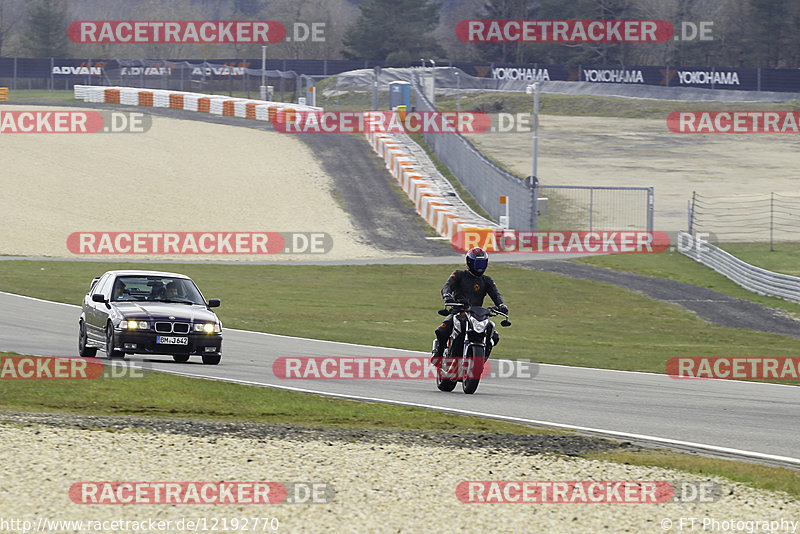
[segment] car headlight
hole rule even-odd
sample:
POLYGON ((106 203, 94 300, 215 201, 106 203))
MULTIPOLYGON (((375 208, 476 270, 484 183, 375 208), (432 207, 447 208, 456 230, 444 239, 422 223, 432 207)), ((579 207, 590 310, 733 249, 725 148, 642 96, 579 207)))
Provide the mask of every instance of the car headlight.
POLYGON ((199 323, 194 325, 195 332, 203 332, 207 334, 216 333, 220 333, 221 331, 220 327, 218 323, 199 323))
POLYGON ((149 328, 149 324, 147 321, 127 320, 123 320, 120 324, 120 328, 124 329, 133 330, 137 329, 144 330, 149 328))

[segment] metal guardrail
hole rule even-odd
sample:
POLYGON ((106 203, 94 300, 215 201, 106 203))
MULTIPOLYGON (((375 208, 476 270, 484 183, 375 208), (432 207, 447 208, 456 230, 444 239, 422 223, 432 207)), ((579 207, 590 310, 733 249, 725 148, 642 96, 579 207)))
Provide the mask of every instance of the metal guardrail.
POLYGON ((696 261, 711 268, 746 289, 762 295, 776 297, 795 302, 800 302, 800 278, 793 276, 774 272, 751 265, 741 260, 712 244, 697 238, 688 233, 681 231, 678 235, 678 251, 696 261))
MULTIPOLYGON (((510 219, 510 228, 517 230, 537 230, 535 203, 537 189, 527 181, 505 170, 490 160, 468 140, 458 133, 426 134, 421 135, 440 161, 449 169, 485 212, 497 222, 506 212, 506 207, 498 202, 501 196, 507 196, 510 219)), ((426 97, 420 76, 413 76, 412 87, 414 92, 417 111, 436 111, 435 105, 426 97)))

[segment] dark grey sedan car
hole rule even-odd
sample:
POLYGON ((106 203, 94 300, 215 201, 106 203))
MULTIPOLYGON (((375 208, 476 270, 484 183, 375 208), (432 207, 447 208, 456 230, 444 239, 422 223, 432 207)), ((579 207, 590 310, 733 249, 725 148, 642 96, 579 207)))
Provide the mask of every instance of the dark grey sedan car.
POLYGON ((127 354, 155 354, 172 355, 176 362, 185 362, 193 355, 201 356, 204 364, 217 365, 221 360, 222 324, 211 308, 219 306, 219 299, 205 299, 191 278, 181 274, 165 272, 132 270, 107 271, 93 280, 83 302, 79 325, 79 354, 85 357, 94 356, 98 348, 104 351, 108 358, 123 358, 127 354))

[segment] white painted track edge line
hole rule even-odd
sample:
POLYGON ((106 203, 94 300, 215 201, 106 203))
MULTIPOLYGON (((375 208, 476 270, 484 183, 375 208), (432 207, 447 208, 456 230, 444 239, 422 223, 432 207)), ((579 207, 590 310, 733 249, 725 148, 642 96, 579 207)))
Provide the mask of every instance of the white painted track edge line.
POLYGON ((47 300, 29 296, 23 295, 2 291, 0 291, 0 294, 12 296, 25 299, 37 301, 45 303, 53 304, 77 308, 81 308, 81 306, 65 303, 54 301, 47 300))
MULTIPOLYGON (((407 352, 414 354, 431 354, 427 352, 405 349, 335 341, 284 335, 265 332, 251 331, 232 328, 223 328, 230 331, 289 339, 327 343, 367 348, 384 349, 407 352)), ((636 374, 669 377, 665 373, 661 373, 610 369, 533 362, 540 366, 547 367, 592 371, 597 371, 632 374, 636 374)), ((721 380, 719 381, 769 386, 786 387, 799 387, 791 384, 784 384, 765 382, 757 382, 744 380, 708 379, 703 378, 702 380, 721 380)), ((53 301, 1 291, 1 294, 42 302, 77 308, 81 308, 81 306, 53 301)), ((495 358, 494 361, 516 362, 525 360, 508 360, 500 358, 495 358)), ((680 379, 685 380, 690 378, 680 379)))
POLYGON ((178 371, 164 370, 157 371, 186 377, 233 382, 238 384, 273 388, 340 398, 382 403, 430 409, 465 415, 522 423, 600 434, 608 436, 644 440, 669 445, 681 446, 740 456, 795 464, 800 466, 800 458, 796 458, 699 443, 639 434, 566 424, 495 414, 418 403, 320 391, 302 388, 235 379, 227 379, 178 371))

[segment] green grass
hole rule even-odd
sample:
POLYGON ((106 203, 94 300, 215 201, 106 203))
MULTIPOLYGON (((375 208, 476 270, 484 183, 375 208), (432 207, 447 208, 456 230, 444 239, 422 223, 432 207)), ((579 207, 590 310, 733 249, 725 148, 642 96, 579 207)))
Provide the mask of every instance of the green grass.
MULTIPOLYGON (((544 115, 609 117, 616 118, 649 118, 663 120, 665 116, 674 111, 699 110, 708 109, 708 102, 691 102, 610 97, 540 93, 539 102, 539 112, 544 115)), ((522 92, 461 92, 461 111, 484 111, 488 113, 533 113, 533 97, 522 92)), ((738 110, 788 110, 795 111, 800 109, 800 101, 790 101, 783 103, 714 103, 714 109, 733 111, 738 110)), ((438 109, 454 110, 457 106, 457 95, 437 96, 436 105, 438 109)))
MULTIPOLYGON (((796 341, 787 337, 715 327, 674 306, 656 302, 611 286, 494 264, 492 271, 513 309, 514 328, 505 331, 497 356, 530 358, 543 362, 662 372, 667 358, 680 355, 797 356, 796 341)), ((195 278, 207 296, 224 298, 220 314, 226 326, 303 336, 422 350, 428 350, 432 329, 437 322, 438 292, 448 268, 423 266, 306 267, 133 264, 131 268, 156 268, 185 272, 195 278)), ((0 409, 63 411, 99 414, 129 414, 385 428, 517 433, 538 432, 526 426, 387 405, 351 402, 292 392, 208 381, 199 389, 195 380, 149 372, 141 379, 100 379, 87 382, 4 382, 0 409)), ((115 263, 6 261, 0 271, 0 289, 75 304, 79 303, 90 279, 106 269, 125 267, 115 263)), ((717 474, 752 486, 800 495, 798 472, 737 462, 656 451, 636 454, 619 452, 590 455, 605 461, 669 467, 702 474, 717 474)), ((799 306, 753 295, 702 266, 674 252, 660 255, 628 255, 593 257, 583 262, 686 281, 796 312, 799 306)), ((693 109, 693 104, 565 95, 541 95, 542 114, 658 118, 676 109, 693 109)), ((530 114, 531 97, 517 93, 462 94, 462 110, 479 109, 530 114)), ((733 252, 749 262, 791 274, 796 267, 791 255, 763 257, 756 248, 733 252)), ((72 91, 33 91, 11 91, 11 102, 73 102, 72 91)), ((366 92, 339 97, 340 109, 367 109, 371 96, 366 92)), ((800 109, 800 102, 781 104, 720 104, 719 109, 800 109)), ((455 97, 437 100, 439 109, 455 109, 455 97)), ((333 110, 335 99, 319 99, 318 104, 333 110)))
POLYGON ((800 277, 800 242, 778 242, 774 244, 774 250, 770 252, 770 246, 768 242, 758 243, 725 243, 718 246, 729 253, 746 262, 764 269, 800 277))
MULTIPOLYGON (((715 290, 739 298, 767 306, 785 310, 791 314, 800 315, 800 304, 777 298, 762 296, 741 287, 715 271, 675 251, 668 251, 658 254, 625 254, 594 256, 589 256, 572 260, 582 263, 616 270, 669 279, 715 290)), ((746 261, 751 262, 762 267, 774 269, 779 266, 795 266, 791 262, 791 253, 787 250, 783 255, 777 256, 775 262, 771 263, 768 259, 772 253, 768 252, 768 244, 756 244, 751 246, 727 245, 721 247, 746 261), (745 250, 750 250, 750 254, 738 255, 745 250), (765 246, 767 252, 761 252, 765 246)))
POLYGON ((768 466, 762 464, 715 458, 704 456, 662 451, 648 450, 639 452, 619 451, 587 453, 587 457, 600 460, 639 466, 652 466, 678 470, 699 475, 719 476, 757 488, 773 491, 781 491, 797 497, 800 497, 800 472, 790 469, 768 466))
POLYGON ((12 104, 17 103, 35 102, 40 103, 74 103, 75 101, 73 90, 9 90, 9 99, 8 103, 12 104))
MULTIPOLYGON (((707 109, 708 104, 704 102, 691 102, 613 97, 539 93, 539 112, 544 115, 617 117, 618 118, 653 118, 662 119, 672 111, 697 110, 707 109)), ((460 106, 461 111, 483 111, 487 113, 518 113, 533 114, 533 97, 522 91, 510 92, 486 91, 468 91, 461 91, 460 106)), ((318 90, 317 104, 328 109, 355 110, 372 109, 372 91, 363 89, 354 90, 342 86, 341 90, 348 90, 348 94, 327 97, 323 94, 325 90, 336 90, 335 78, 329 78, 317 84, 318 90)), ((800 101, 791 101, 784 103, 715 103, 715 109, 726 110, 800 110, 800 101)), ((454 95, 436 95, 436 108, 442 110, 457 110, 458 96, 454 95)), ((388 110, 388 91, 379 91, 379 108, 388 110)))
MULTIPOLYGON (((144 370, 142 377, 111 378, 106 377, 90 380, 4 380, 0 409, 7 411, 72 413, 84 415, 130 415, 154 417, 187 418, 223 421, 247 421, 288 424, 311 427, 337 427, 438 432, 516 434, 563 434, 567 432, 422 409, 387 404, 356 402, 311 394, 215 381, 204 381, 198 386, 199 380, 144 370)), ((717 475, 758 488, 800 495, 800 476, 797 471, 652 449, 641 451, 588 452, 583 457, 626 464, 658 466, 697 474, 717 475)), ((0 358, 18 355, 0 351, 0 358)))
MULTIPOLYGON (((225 327, 417 350, 427 352, 439 317, 435 312, 441 305, 439 290, 453 266, 403 265, 345 266, 302 266, 175 264, 111 264, 88 262, 49 262, 7 260, 0 271, 0 290, 76 304, 80 303, 90 279, 111 268, 149 268, 183 272, 195 278, 207 297, 220 297, 224 303, 218 311, 225 327)), ((614 286, 535 271, 516 266, 493 264, 491 271, 512 310, 513 328, 501 329, 502 340, 496 351, 497 357, 522 358, 547 363, 664 373, 668 358, 683 356, 769 357, 800 356, 800 346, 793 337, 713 326, 680 307, 644 297, 614 286)))
MULTIPOLYGON (((246 421, 288 424, 311 427, 337 427, 438 432, 516 434, 563 434, 567 432, 422 409, 387 404, 356 402, 311 394, 215 381, 204 381, 198 386, 200 380, 144 370, 143 376, 119 378, 103 377, 90 380, 3 380, 3 395, 0 399, 0 410, 11 411, 72 413, 84 415, 130 415, 154 417, 187 418, 223 421, 246 421)), ((626 464, 658 466, 697 474, 717 475, 758 488, 800 495, 800 474, 793 470, 652 449, 637 452, 621 451, 584 453, 583 457, 626 464)), ((18 354, 0 351, 0 359, 18 354)))
MULTIPOLYGON (((348 93, 337 96, 325 96, 323 93, 323 87, 318 83, 317 88, 318 94, 316 99, 317 105, 327 110, 355 111, 368 110, 372 109, 372 92, 364 90, 350 90, 348 93)), ((388 91, 379 91, 379 109, 388 109, 388 91)), ((324 87, 335 90, 335 84, 324 87)))
MULTIPOLYGON (((540 113, 544 115, 611 117, 622 118, 643 118, 662 119, 672 111, 703 110, 709 108, 706 102, 689 102, 576 95, 548 94, 543 93, 540 97, 540 113)), ((484 111, 488 113, 532 113, 532 97, 522 92, 461 92, 461 111, 484 111)), ((330 78, 318 84, 317 105, 332 110, 371 110, 372 100, 372 91, 351 91, 338 97, 324 97, 323 90, 335 88, 335 82, 330 78)), ((21 90, 9 90, 9 103, 40 102, 66 103, 74 102, 73 90, 21 90)), ((795 111, 800 110, 800 100, 779 103, 715 103, 715 109, 728 111, 745 110, 795 111)), ((458 107, 456 95, 445 96, 437 95, 436 108, 442 110, 454 110, 458 107)), ((229 95, 228 88, 208 89, 195 89, 187 87, 185 91, 194 91, 222 95, 229 95)), ((388 110, 388 91, 379 91, 379 108, 388 110)), ((247 98, 247 91, 233 90, 232 97, 247 98)), ((250 91, 250 98, 258 98, 258 91, 250 91)), ((294 93, 286 91, 284 97, 290 99, 294 93)), ((276 87, 275 98, 280 99, 280 93, 276 87)))
MULTIPOLYGON (((121 378, 104 377, 88 380, 3 380, 0 410, 49 411, 101 415, 142 415, 158 417, 197 418, 224 420, 269 422, 311 426, 340 426, 416 430, 427 430, 524 434, 546 432, 534 427, 409 407, 351 401, 311 394, 215 381, 202 381, 202 387, 197 386, 200 380, 162 373, 145 371, 143 377, 121 378)), ((0 358, 16 354, 0 352, 0 358)), ((548 435, 562 432, 547 430, 548 435)), ((434 387, 432 382, 421 387, 434 387)))
MULTIPOLYGON (((703 110, 708 108, 708 102, 686 102, 680 101, 540 93, 539 102, 539 112, 544 115, 610 117, 615 118, 649 118, 663 120, 665 116, 674 111, 703 110)), ((533 97, 521 91, 513 92, 481 91, 462 91, 460 98, 460 110, 465 111, 483 111, 489 113, 518 113, 533 114, 533 97)), ((800 110, 800 101, 795 100, 782 103, 726 103, 718 102, 714 104, 714 109, 731 111, 742 110, 780 110, 795 111, 800 110)), ((366 90, 351 91, 347 94, 338 96, 338 109, 347 110, 358 110, 371 109, 372 93, 366 90)), ((335 78, 328 78, 318 84, 318 105, 331 109, 337 109, 337 97, 324 97, 323 92, 327 89, 336 89, 335 78)), ((458 95, 436 95, 436 108, 442 110, 457 110, 458 95)), ((388 91, 380 91, 379 96, 380 109, 388 109, 388 91)))

